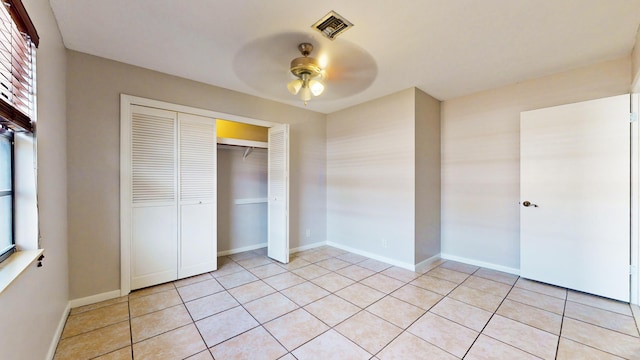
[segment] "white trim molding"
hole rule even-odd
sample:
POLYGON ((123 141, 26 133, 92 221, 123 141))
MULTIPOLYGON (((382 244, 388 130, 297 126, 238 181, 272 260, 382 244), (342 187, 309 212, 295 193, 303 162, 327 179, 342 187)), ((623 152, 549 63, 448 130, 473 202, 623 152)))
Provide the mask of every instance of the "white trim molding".
POLYGON ((119 290, 115 290, 94 295, 82 298, 74 299, 69 301, 70 308, 75 308, 96 303, 103 301, 109 300, 120 297, 121 291, 119 290))
POLYGON ((516 268, 508 267, 492 263, 485 262, 463 257, 458 256, 444 253, 441 253, 441 257, 442 259, 454 261, 467 264, 481 267, 489 269, 503 272, 519 276, 520 274, 520 270, 516 268))
POLYGON ((639 94, 631 93, 631 113, 635 114, 636 121, 631 121, 630 127, 631 135, 631 143, 630 166, 631 180, 630 195, 631 199, 630 204, 630 282, 630 304, 640 305, 640 279, 638 269, 640 266, 640 128, 639 120, 637 120, 637 114, 640 113, 640 103, 639 94))
POLYGON ((258 249, 265 248, 269 245, 265 242, 266 243, 261 243, 254 245, 247 246, 239 248, 221 251, 220 250, 217 254, 218 257, 224 256, 231 255, 248 251, 256 250, 258 249))
POLYGON ((44 250, 42 249, 35 250, 29 250, 17 251, 12 254, 4 261, 0 267, 0 294, 9 287, 11 283, 15 280, 32 264, 43 254, 44 250))
POLYGON ((402 262, 394 259, 382 256, 340 244, 329 241, 327 241, 327 245, 353 253, 386 263, 387 264, 399 267, 407 270, 414 271, 416 270, 416 265, 409 263, 402 262))
POLYGON ((437 254, 416 264, 415 265, 415 272, 425 272, 427 269, 430 270, 434 268, 443 262, 444 262, 441 257, 440 254, 437 254))
POLYGON ((324 241, 314 243, 306 245, 305 245, 295 248, 290 249, 289 252, 291 254, 295 253, 312 249, 326 245, 328 245, 328 243, 324 241))
POLYGON ((261 120, 225 113, 210 110, 202 109, 161 101, 140 97, 124 94, 120 95, 122 109, 122 104, 137 105, 161 109, 197 115, 207 117, 220 119, 265 127, 272 127, 281 124, 268 121, 261 120))
POLYGON ((66 307, 62 314, 55 332, 49 347, 46 358, 48 360, 53 360, 55 355, 56 350, 59 342, 71 308, 71 304, 72 303, 68 302, 66 307))

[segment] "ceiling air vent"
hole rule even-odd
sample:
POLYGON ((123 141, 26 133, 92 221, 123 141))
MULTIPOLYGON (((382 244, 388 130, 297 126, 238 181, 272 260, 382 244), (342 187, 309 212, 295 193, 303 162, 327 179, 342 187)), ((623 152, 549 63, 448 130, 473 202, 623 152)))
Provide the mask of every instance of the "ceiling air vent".
POLYGON ((331 40, 333 40, 340 34, 345 31, 349 28, 353 26, 353 24, 338 14, 334 11, 330 11, 328 14, 312 25, 312 29, 313 28, 321 32, 323 35, 331 40))

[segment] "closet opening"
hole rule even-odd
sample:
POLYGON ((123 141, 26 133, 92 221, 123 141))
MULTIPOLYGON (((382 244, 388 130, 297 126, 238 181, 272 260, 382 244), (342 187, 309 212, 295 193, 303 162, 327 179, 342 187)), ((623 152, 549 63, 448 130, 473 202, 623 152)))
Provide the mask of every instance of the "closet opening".
POLYGON ((223 255, 258 249, 267 247, 268 241, 268 127, 260 126, 220 119, 216 119, 217 137, 217 156, 218 160, 217 173, 218 182, 217 186, 218 200, 217 223, 218 254, 223 255))

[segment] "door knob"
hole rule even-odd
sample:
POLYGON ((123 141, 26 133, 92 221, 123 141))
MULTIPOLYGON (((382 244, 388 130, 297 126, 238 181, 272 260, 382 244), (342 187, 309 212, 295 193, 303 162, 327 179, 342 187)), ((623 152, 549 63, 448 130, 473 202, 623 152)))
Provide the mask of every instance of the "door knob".
POLYGON ((538 207, 538 205, 537 204, 533 204, 529 201, 524 201, 522 204, 523 206, 528 207, 532 206, 533 207, 538 207))

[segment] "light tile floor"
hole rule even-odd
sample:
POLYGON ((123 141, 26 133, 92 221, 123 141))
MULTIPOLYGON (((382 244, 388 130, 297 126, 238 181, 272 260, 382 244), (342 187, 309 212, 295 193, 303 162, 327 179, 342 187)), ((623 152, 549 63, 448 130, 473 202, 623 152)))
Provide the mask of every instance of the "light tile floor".
POLYGON ((217 271, 133 292, 128 296, 74 309, 70 313, 55 355, 55 360, 110 359, 252 359, 488 359, 640 359, 640 338, 631 307, 626 304, 527 280, 508 274, 450 261, 441 261, 419 273, 412 272, 331 247, 322 247, 294 254, 289 264, 281 264, 266 258, 264 249, 219 258, 217 271))

